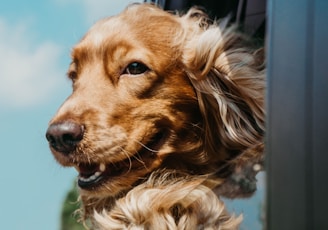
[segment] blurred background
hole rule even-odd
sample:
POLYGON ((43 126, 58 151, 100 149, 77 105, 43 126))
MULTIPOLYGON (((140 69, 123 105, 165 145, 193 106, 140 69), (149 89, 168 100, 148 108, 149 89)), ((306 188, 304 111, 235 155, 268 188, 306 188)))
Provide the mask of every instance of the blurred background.
MULTIPOLYGON (((124 9, 127 4, 139 1, 122 0, 118 1, 98 0, 33 0, 27 1, 5 0, 0 2, 0 143, 1 147, 0 186, 0 211, 1 229, 16 230, 60 230, 60 219, 63 201, 72 187, 76 174, 73 169, 65 169, 57 164, 51 154, 44 136, 49 121, 60 105, 71 92, 71 84, 65 76, 67 68, 70 62, 70 49, 84 34, 93 23, 101 18, 115 14, 124 9)), ((238 214, 243 212, 244 218, 242 229, 262 229, 261 224, 264 188, 264 176, 260 174, 258 193, 252 199, 228 201, 229 209, 238 214)))

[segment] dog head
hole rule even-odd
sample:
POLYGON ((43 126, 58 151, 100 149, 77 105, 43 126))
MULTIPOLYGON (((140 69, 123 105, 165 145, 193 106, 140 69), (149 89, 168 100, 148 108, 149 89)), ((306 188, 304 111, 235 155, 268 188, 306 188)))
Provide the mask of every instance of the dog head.
POLYGON ((130 6, 117 16, 104 19, 95 24, 72 50, 72 62, 68 71, 68 77, 72 80, 73 92, 64 103, 51 121, 46 135, 55 158, 62 166, 74 166, 80 175, 78 181, 82 196, 92 199, 98 199, 117 196, 142 181, 154 170, 164 168, 180 170, 193 175, 214 174, 219 178, 229 174, 226 166, 228 162, 254 146, 262 143, 264 126, 263 98, 264 82, 261 64, 252 50, 245 48, 242 44, 243 36, 224 26, 210 25, 201 11, 193 10, 183 16, 174 15, 147 4, 130 6))

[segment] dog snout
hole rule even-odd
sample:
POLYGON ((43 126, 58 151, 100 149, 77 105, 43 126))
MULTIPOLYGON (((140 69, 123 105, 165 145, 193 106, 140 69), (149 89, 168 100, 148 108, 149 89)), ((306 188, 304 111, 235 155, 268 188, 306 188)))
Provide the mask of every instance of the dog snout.
POLYGON ((46 139, 48 140, 50 147, 57 151, 67 155, 73 151, 81 140, 83 139, 84 131, 84 126, 71 121, 63 121, 65 122, 55 123, 50 125, 46 133, 46 139))

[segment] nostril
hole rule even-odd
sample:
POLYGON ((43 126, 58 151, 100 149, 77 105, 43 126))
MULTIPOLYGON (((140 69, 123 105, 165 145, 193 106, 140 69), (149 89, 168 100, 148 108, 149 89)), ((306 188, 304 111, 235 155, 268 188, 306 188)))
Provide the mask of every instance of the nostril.
POLYGON ((84 131, 84 126, 81 125, 74 122, 69 121, 65 121, 65 122, 56 123, 49 126, 49 127, 46 133, 46 138, 48 141, 50 146, 57 151, 64 153, 64 154, 68 154, 75 149, 78 143, 83 139, 84 131))
POLYGON ((75 133, 67 133, 63 134, 62 138, 62 142, 67 145, 73 145, 71 146, 75 145, 81 141, 83 136, 79 134, 75 133))
POLYGON ((46 134, 46 138, 49 143, 51 146, 56 144, 54 143, 56 142, 54 136, 48 132, 49 130, 49 128, 46 134))

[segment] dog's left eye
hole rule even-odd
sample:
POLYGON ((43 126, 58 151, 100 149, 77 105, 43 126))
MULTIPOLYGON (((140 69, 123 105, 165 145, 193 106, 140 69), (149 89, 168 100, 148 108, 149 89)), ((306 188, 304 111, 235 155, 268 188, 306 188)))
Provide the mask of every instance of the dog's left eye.
POLYGON ((123 73, 126 74, 133 75, 137 75, 142 74, 149 70, 149 68, 145 65, 141 63, 137 62, 133 62, 129 64, 126 68, 123 73))

